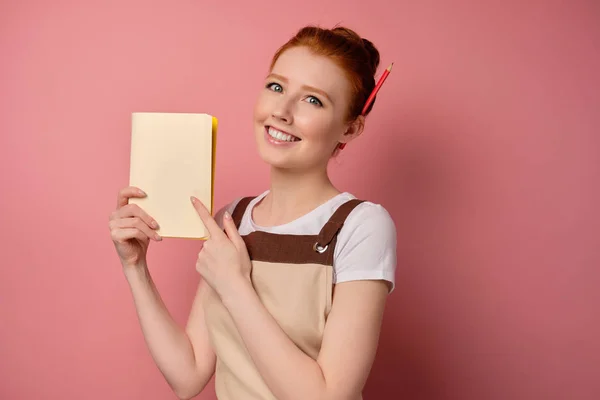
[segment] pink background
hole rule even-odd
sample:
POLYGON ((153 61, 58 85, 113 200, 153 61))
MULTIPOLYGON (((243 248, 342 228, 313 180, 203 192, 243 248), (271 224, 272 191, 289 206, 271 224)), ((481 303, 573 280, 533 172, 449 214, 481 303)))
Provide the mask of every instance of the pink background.
MULTIPOLYGON (((346 24, 375 42, 382 54, 382 69, 394 60, 395 68, 379 96, 364 136, 347 148, 331 168, 334 180, 343 189, 384 205, 397 223, 399 259, 397 290, 390 298, 378 356, 364 396, 368 399, 600 399, 598 376, 600 357, 600 218, 600 138, 600 54, 599 2, 437 1, 239 1, 235 2, 114 0, 98 2, 3 1, 0 5, 0 227, 0 399, 174 399, 146 350, 129 292, 109 237, 108 217, 115 204, 117 189, 127 185, 131 111, 183 111, 212 113, 220 118, 216 202, 219 207, 237 196, 260 193, 268 184, 268 171, 255 154, 251 122, 252 107, 273 51, 305 23, 346 24)), ((198 279, 194 266, 198 243, 168 239, 150 250, 151 271, 166 303, 180 323, 184 323, 198 279)), ((214 399, 212 386, 198 398, 214 399)))

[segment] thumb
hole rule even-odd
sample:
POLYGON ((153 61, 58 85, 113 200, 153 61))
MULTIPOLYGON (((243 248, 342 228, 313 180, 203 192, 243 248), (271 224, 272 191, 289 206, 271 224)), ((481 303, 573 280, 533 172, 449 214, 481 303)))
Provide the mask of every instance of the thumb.
POLYGON ((245 243, 239 233, 232 218, 230 213, 226 211, 223 217, 223 224, 225 232, 230 240, 232 241, 238 250, 245 250, 245 243))

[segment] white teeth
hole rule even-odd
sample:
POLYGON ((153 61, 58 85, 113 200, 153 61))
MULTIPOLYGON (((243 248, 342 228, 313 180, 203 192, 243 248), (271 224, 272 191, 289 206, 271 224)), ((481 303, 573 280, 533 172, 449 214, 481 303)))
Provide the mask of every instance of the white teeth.
POLYGON ((281 141, 286 141, 290 142, 294 141, 294 137, 288 134, 286 134, 275 129, 271 127, 269 127, 268 132, 269 135, 274 138, 281 141))

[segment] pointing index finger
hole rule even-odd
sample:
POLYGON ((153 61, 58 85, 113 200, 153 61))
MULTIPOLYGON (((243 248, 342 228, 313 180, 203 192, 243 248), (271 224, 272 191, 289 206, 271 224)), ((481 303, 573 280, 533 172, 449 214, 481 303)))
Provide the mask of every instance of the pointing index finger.
POLYGON ((208 210, 200 200, 193 196, 191 196, 191 200, 193 204, 203 223, 207 229, 209 233, 213 237, 219 234, 224 235, 220 228, 208 210))

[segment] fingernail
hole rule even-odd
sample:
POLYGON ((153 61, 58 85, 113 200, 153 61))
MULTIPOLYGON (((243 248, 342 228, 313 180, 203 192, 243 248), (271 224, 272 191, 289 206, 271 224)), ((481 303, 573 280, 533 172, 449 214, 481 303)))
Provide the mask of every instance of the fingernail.
POLYGON ((231 215, 229 214, 230 213, 226 211, 224 214, 224 218, 229 220, 230 218, 231 220, 231 215))
POLYGON ((145 197, 146 193, 145 192, 140 189, 139 191, 138 189, 138 192, 140 195, 144 195, 145 197))
POLYGON ((158 223, 156 221, 152 221, 151 225, 154 229, 158 228, 158 223))
POLYGON ((161 236, 157 234, 158 235, 155 235, 156 240, 161 241, 162 239, 162 237, 161 236))
POLYGON ((193 204, 194 203, 196 202, 196 198, 193 196, 190 197, 190 198, 193 204))

